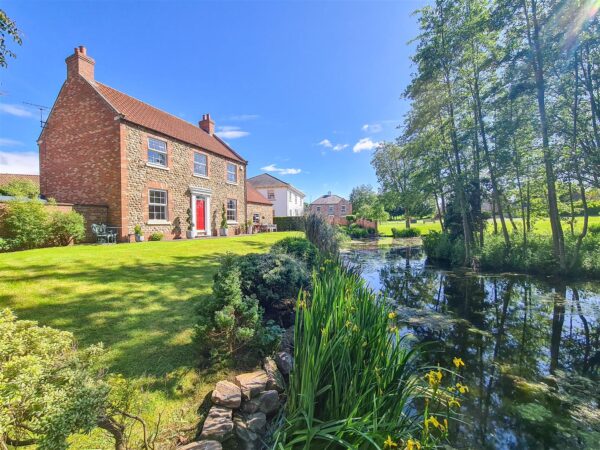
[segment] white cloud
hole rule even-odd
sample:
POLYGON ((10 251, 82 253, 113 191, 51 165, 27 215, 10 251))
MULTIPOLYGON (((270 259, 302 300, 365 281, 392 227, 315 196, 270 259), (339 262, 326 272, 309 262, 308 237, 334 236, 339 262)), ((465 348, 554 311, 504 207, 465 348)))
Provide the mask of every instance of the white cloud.
POLYGON ((362 130, 366 132, 373 133, 378 133, 382 131, 383 130, 383 126, 382 125, 378 123, 373 123, 375 124, 366 124, 361 127, 362 130))
POLYGON ((34 115, 32 111, 20 105, 16 104, 10 104, 2 103, 0 106, 0 112, 18 117, 33 117, 34 115))
POLYGON ((353 147, 353 151, 354 153, 358 153, 364 151, 370 151, 376 148, 380 145, 380 142, 375 142, 373 141, 369 138, 363 138, 358 141, 353 147))
POLYGON ((322 146, 328 148, 332 148, 333 146, 333 145, 330 140, 326 139, 324 139, 317 144, 317 145, 322 146))
POLYGON ((244 121, 255 120, 259 118, 260 116, 256 114, 242 114, 238 115, 234 115, 229 117, 229 120, 236 121, 244 121))
POLYGON ((240 127, 234 126, 221 126, 217 129, 216 133, 220 138, 227 139, 235 139, 247 136, 251 133, 241 130, 240 127))
POLYGON ((333 151, 340 151, 348 147, 350 145, 346 144, 336 144, 333 148, 332 147, 333 151))
POLYGON ((7 173, 30 174, 39 174, 39 158, 37 152, 10 152, 0 151, 0 172, 7 173))
POLYGON ((269 165, 261 168, 261 170, 268 172, 273 172, 282 175, 293 175, 301 173, 301 169, 293 168, 280 168, 275 166, 277 165, 273 164, 269 165))
POLYGON ((23 143, 19 141, 13 139, 5 138, 0 138, 0 147, 4 147, 19 146, 23 145, 23 143))

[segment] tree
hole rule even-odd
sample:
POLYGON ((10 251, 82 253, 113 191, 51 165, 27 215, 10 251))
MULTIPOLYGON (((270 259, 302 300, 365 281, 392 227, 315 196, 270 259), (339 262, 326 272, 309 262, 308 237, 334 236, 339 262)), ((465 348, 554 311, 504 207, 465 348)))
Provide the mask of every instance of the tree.
POLYGON ((0 9, 0 67, 7 67, 7 57, 14 58, 16 57, 15 53, 9 48, 7 41, 11 40, 18 45, 22 44, 21 34, 14 21, 9 18, 4 10, 0 9))
POLYGON ((391 143, 383 143, 375 152, 371 162, 376 172, 381 188, 382 194, 389 202, 394 200, 403 209, 407 228, 410 228, 410 220, 414 212, 421 209, 426 200, 426 193, 423 189, 419 178, 418 162, 410 153, 411 147, 410 143, 404 146, 391 143))
POLYGON ((365 206, 372 206, 377 200, 377 195, 372 186, 363 184, 353 188, 350 194, 349 200, 352 205, 352 208, 355 214, 365 206))

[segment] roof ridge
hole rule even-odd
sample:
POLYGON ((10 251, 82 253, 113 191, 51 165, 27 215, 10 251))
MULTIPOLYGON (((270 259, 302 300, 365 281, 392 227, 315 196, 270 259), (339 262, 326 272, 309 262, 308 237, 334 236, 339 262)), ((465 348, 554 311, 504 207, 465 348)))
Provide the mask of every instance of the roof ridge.
MULTIPOLYGON (((106 84, 102 83, 98 81, 95 81, 96 84, 99 84, 105 87, 113 90, 117 92, 122 95, 126 96, 151 108, 158 111, 163 113, 180 121, 197 128, 207 134, 203 129, 198 126, 190 122, 164 110, 156 107, 145 101, 141 100, 138 98, 130 95, 124 92, 114 88, 106 84)), ((113 105, 107 100, 111 106, 113 105)), ((116 108, 114 109, 119 112, 116 108)))
POLYGON ((266 175, 288 186, 290 186, 290 183, 284 181, 266 172, 262 173, 253 177, 249 178, 249 180, 257 177, 266 175))

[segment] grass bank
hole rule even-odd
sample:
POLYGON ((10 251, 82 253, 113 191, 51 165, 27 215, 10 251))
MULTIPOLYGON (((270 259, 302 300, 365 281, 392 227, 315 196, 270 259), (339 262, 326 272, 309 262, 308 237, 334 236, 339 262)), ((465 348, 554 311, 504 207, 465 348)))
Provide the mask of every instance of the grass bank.
MULTIPOLYGON (((107 347, 106 365, 113 371, 122 373, 129 378, 142 381, 146 397, 144 416, 152 423, 161 412, 166 435, 173 435, 195 423, 198 402, 210 389, 214 378, 196 369, 197 359, 192 343, 193 326, 196 321, 196 302, 208 299, 211 292, 212 278, 218 266, 219 257, 228 252, 239 254, 268 251, 271 245, 284 237, 298 235, 293 233, 271 233, 233 238, 115 245, 85 245, 0 254, 0 307, 9 307, 22 319, 36 320, 41 324, 73 332, 82 346, 101 342, 107 347)), ((76 438, 73 448, 108 448, 98 436, 76 438)))

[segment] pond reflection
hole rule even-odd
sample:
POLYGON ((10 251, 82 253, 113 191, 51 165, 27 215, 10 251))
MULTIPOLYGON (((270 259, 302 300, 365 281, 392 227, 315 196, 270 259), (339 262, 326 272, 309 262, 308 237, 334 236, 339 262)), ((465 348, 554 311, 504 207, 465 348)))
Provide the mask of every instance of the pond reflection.
POLYGON ((451 271, 429 266, 419 248, 355 249, 344 256, 347 261, 362 268, 362 275, 372 288, 379 290, 397 306, 400 319, 405 325, 403 332, 411 335, 420 342, 430 342, 434 351, 424 354, 427 363, 451 367, 452 358, 459 355, 468 366, 464 374, 471 391, 462 409, 465 424, 456 423, 452 431, 453 445, 458 448, 536 449, 543 448, 600 448, 600 390, 597 385, 600 365, 600 282, 569 283, 509 274, 479 274, 462 271, 451 271))

